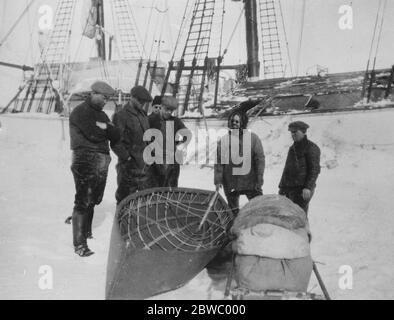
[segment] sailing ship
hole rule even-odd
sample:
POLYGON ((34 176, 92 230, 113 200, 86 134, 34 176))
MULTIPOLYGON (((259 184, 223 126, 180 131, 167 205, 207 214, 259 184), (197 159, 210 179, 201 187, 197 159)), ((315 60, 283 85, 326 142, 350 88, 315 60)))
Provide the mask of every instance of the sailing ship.
MULTIPOLYGON (((240 18, 244 15, 247 47, 247 60, 245 64, 225 65, 227 50, 223 38, 225 9, 223 0, 201 0, 187 1, 179 34, 168 66, 160 62, 159 56, 162 38, 152 41, 151 48, 156 47, 156 54, 151 52, 147 54, 139 40, 129 1, 125 0, 108 1, 113 15, 114 34, 109 34, 106 25, 104 0, 90 0, 89 13, 81 33, 95 43, 98 57, 87 62, 70 62, 68 53, 72 40, 70 32, 78 0, 59 1, 53 28, 40 53, 40 61, 32 67, 5 62, 0 65, 23 70, 26 76, 17 93, 1 112, 25 112, 50 113, 54 111, 65 116, 83 99, 88 90, 84 82, 94 76, 105 79, 118 89, 118 95, 111 99, 119 106, 127 100, 130 89, 136 85, 144 85, 153 94, 177 96, 179 102, 178 115, 191 119, 211 118, 219 121, 218 126, 225 126, 228 109, 239 108, 256 118, 292 112, 307 113, 375 108, 371 102, 387 100, 386 107, 393 107, 394 67, 380 70, 375 70, 376 54, 370 70, 369 63, 367 70, 329 75, 321 66, 315 76, 288 77, 279 35, 278 10, 280 11, 280 0, 243 0, 240 18), (221 75, 228 71, 234 72, 236 85, 226 97, 221 75), (261 70, 259 45, 263 45, 261 70), (240 99, 248 101, 239 104, 240 99)), ((107 276, 107 299, 124 298, 141 299, 179 287, 199 273, 227 242, 226 234, 232 218, 223 199, 219 198, 211 206, 212 192, 184 189, 159 189, 145 191, 129 197, 118 207, 113 228, 107 276), (166 274, 165 281, 160 276, 162 271, 166 274)), ((383 15, 377 15, 376 25, 383 25, 383 15)), ((1 46, 13 30, 14 25, 1 41, 1 46)), ((32 0, 23 12, 27 12, 34 0, 32 0)))
MULTIPOLYGON (((193 17, 180 61, 171 61, 167 73, 166 82, 172 70, 176 73, 173 94, 180 99, 180 115, 191 109, 197 109, 202 115, 209 108, 218 111, 215 117, 227 116, 220 111, 236 106, 245 111, 253 110, 248 115, 255 117, 289 113, 330 112, 334 111, 375 108, 372 103, 385 100, 387 107, 393 107, 393 98, 392 89, 394 81, 394 66, 384 69, 376 70, 376 61, 380 45, 387 1, 379 1, 372 41, 366 70, 355 72, 348 72, 329 74, 327 69, 316 65, 316 73, 305 76, 288 76, 288 69, 293 69, 289 51, 286 65, 284 43, 288 44, 280 0, 253 0, 243 1, 243 10, 245 23, 247 58, 246 64, 228 66, 223 64, 227 49, 222 46, 223 29, 219 31, 220 36, 217 59, 209 57, 211 50, 209 46, 214 20, 214 7, 219 2, 202 0, 194 2, 193 17), (218 100, 220 75, 223 70, 234 70, 238 84, 224 100, 224 107, 218 100), (202 109, 204 85, 211 77, 215 83, 213 102, 202 109), (255 101, 240 106, 238 98, 255 101), (283 27, 280 33, 280 20, 281 16, 283 27), (372 48, 376 54, 372 58, 372 48)), ((161 94, 165 93, 166 81, 161 94)), ((305 12, 305 1, 303 1, 303 9, 305 12)), ((223 19, 219 23, 223 27, 223 19)))
MULTIPOLYGON (((225 48, 224 27, 226 13, 225 0, 203 0, 187 1, 176 43, 172 49, 173 53, 168 65, 159 60, 163 37, 163 25, 158 22, 150 45, 140 39, 130 1, 112 0, 107 3, 110 8, 106 13, 103 0, 90 0, 89 12, 81 33, 96 43, 97 57, 88 62, 78 63, 70 61, 68 52, 73 41, 71 32, 79 0, 58 1, 53 28, 40 54, 40 61, 34 67, 20 66, 8 62, 0 62, 2 66, 22 69, 27 74, 15 97, 3 108, 3 112, 37 112, 50 113, 54 111, 67 115, 84 97, 79 95, 88 79, 96 77, 105 79, 119 89, 119 95, 113 98, 114 103, 121 104, 127 99, 131 87, 138 84, 143 85, 156 94, 177 96, 179 103, 178 114, 185 117, 220 117, 224 111, 237 105, 241 99, 254 99, 261 104, 259 116, 290 112, 326 112, 357 107, 370 108, 372 102, 383 100, 392 101, 392 88, 394 80, 394 67, 375 70, 376 57, 381 39, 375 40, 382 31, 386 0, 380 0, 372 44, 377 41, 372 69, 369 64, 364 71, 329 74, 327 69, 318 66, 315 75, 301 76, 291 76, 292 65, 289 52, 285 53, 288 42, 281 4, 280 0, 251 0, 243 1, 239 18, 236 23, 229 44, 244 15, 247 50, 247 60, 245 64, 229 65, 224 64, 229 45, 225 48), (112 12, 113 32, 108 32, 106 16, 112 12), (230 72, 236 78, 225 83, 222 77, 223 72, 230 72)), ((35 1, 31 0, 21 15, 2 39, 3 44, 35 1)), ((153 1, 150 16, 154 10, 153 1)))
MULTIPOLYGON (((67 116, 73 108, 83 100, 91 82, 97 79, 105 80, 118 89, 119 95, 112 99, 121 105, 127 98, 131 88, 138 83, 150 87, 150 92, 155 92, 155 81, 161 77, 164 71, 163 66, 157 63, 153 69, 155 76, 151 78, 151 73, 142 74, 142 67, 149 64, 144 57, 144 48, 138 35, 135 22, 129 2, 125 0, 111 0, 107 9, 103 0, 95 0, 89 1, 89 6, 85 8, 87 2, 74 0, 54 1, 57 5, 52 30, 39 32, 41 46, 38 60, 33 67, 19 65, 7 62, 0 62, 0 66, 22 69, 24 73, 24 79, 17 93, 5 107, 2 112, 35 112, 48 114, 54 112, 61 113, 67 116), (96 53, 87 61, 76 61, 86 48, 93 50, 92 44, 96 47, 96 53), (77 15, 86 12, 82 26, 79 31, 78 42, 74 33, 77 15), (112 30, 106 23, 111 12, 112 30), (90 44, 86 46, 86 38, 90 44), (105 8, 109 11, 105 15, 105 8)), ((12 32, 28 13, 30 8, 38 1, 31 0, 20 16, 1 40, 2 45, 12 36, 12 32)), ((82 57, 88 59, 89 54, 82 57)))

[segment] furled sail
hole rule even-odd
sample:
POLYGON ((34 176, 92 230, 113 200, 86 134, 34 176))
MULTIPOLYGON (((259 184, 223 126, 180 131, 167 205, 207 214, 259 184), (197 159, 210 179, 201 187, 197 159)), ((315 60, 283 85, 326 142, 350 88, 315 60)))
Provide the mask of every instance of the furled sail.
POLYGON ((96 37, 97 25, 98 14, 97 5, 98 0, 91 0, 90 6, 88 6, 88 2, 86 2, 84 10, 85 14, 84 16, 83 14, 83 36, 85 36, 91 39, 95 38, 96 37))

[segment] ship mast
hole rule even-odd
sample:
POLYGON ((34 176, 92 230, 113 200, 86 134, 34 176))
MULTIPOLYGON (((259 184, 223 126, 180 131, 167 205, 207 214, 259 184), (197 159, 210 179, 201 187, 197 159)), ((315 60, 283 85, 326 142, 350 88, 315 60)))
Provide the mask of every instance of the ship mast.
POLYGON ((248 77, 251 78, 258 78, 260 75, 259 47, 258 33, 257 12, 257 5, 256 0, 244 0, 245 4, 245 10, 246 32, 247 55, 248 77))
POLYGON ((97 24, 100 28, 100 37, 96 40, 98 53, 98 57, 102 60, 106 60, 106 52, 105 39, 105 35, 103 30, 105 25, 104 14, 104 7, 103 0, 98 0, 96 1, 97 19, 97 24))

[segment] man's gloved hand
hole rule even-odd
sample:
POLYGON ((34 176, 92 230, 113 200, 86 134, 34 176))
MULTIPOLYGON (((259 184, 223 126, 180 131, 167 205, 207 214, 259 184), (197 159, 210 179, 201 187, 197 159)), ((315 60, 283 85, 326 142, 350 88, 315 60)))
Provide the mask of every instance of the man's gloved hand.
POLYGON ((304 190, 303 188, 302 196, 305 201, 310 201, 311 197, 312 197, 312 193, 311 190, 310 190, 306 188, 304 190))

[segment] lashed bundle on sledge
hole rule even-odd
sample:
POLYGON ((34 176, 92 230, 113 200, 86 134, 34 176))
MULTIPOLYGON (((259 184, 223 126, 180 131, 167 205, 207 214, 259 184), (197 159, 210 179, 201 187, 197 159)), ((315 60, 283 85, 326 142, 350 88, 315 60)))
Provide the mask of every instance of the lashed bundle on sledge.
POLYGON ((289 299, 295 298, 302 299, 317 299, 316 295, 308 295, 307 291, 312 271, 313 261, 312 263, 309 241, 311 237, 307 217, 302 209, 287 198, 276 195, 268 195, 255 198, 242 208, 232 227, 231 232, 237 237, 233 242, 233 250, 236 254, 234 266, 237 286, 232 292, 233 296, 254 299, 276 298, 289 299))
POLYGON ((200 224, 205 214, 214 193, 209 191, 178 188, 158 188, 148 190, 129 196, 118 207, 113 227, 108 264, 106 295, 107 299, 144 299, 180 287, 197 275, 228 241, 227 235, 232 219, 232 214, 223 198, 218 197, 200 229, 200 224))

